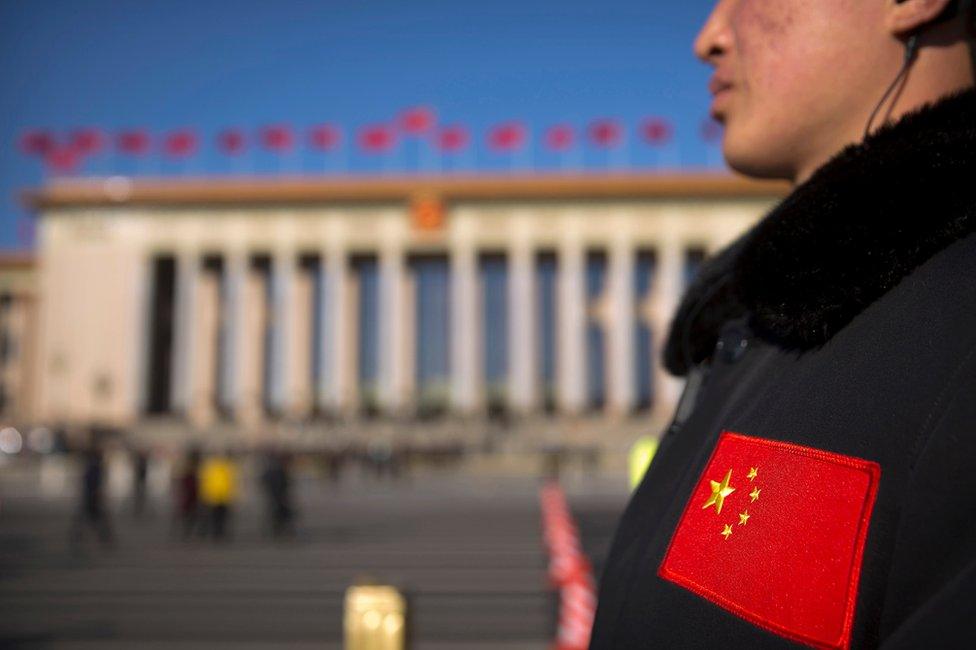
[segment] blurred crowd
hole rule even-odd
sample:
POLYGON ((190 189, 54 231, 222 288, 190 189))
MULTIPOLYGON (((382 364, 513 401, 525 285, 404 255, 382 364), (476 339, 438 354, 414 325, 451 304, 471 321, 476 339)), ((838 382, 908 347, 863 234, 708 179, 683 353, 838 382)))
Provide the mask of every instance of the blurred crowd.
MULTIPOLYGON (((80 550, 92 538, 108 549, 116 544, 115 528, 121 518, 171 517, 172 539, 188 543, 202 539, 225 543, 232 539, 235 527, 240 529, 243 497, 258 496, 263 503, 260 531, 270 539, 294 538, 299 511, 296 498, 296 478, 301 480, 302 489, 321 490, 339 489, 344 482, 396 484, 422 472, 456 470, 465 462, 497 452, 496 445, 446 440, 416 444, 382 438, 313 449, 277 444, 250 447, 216 443, 208 445, 190 444, 183 448, 142 444, 125 430, 94 428, 84 433, 34 429, 26 437, 25 444, 10 444, 11 434, 8 430, 0 456, 2 463, 18 462, 36 467, 36 487, 42 496, 74 499, 68 537, 72 549, 80 550)), ((570 448, 563 445, 545 445, 528 452, 539 461, 536 472, 548 478, 557 478, 571 464, 585 473, 595 472, 601 461, 597 448, 570 448)))
POLYGON ((54 430, 45 432, 45 445, 17 447, 14 454, 0 454, 5 463, 17 459, 37 465, 40 490, 50 496, 74 498, 75 502, 68 535, 70 546, 78 552, 92 538, 108 549, 116 544, 115 528, 120 517, 140 519, 160 514, 161 509, 172 516, 172 538, 185 541, 201 540, 230 541, 243 495, 253 493, 262 497, 264 514, 262 530, 268 537, 279 539, 295 536, 298 510, 294 499, 296 471, 305 477, 314 477, 316 489, 336 488, 346 480, 395 482, 406 479, 415 471, 434 468, 445 469, 458 465, 470 451, 461 443, 450 442, 419 447, 379 440, 333 448, 292 450, 284 446, 268 445, 260 447, 191 445, 175 453, 170 448, 141 446, 120 430, 93 429, 80 436, 54 430), (52 483, 46 476, 56 466, 59 478, 52 483))

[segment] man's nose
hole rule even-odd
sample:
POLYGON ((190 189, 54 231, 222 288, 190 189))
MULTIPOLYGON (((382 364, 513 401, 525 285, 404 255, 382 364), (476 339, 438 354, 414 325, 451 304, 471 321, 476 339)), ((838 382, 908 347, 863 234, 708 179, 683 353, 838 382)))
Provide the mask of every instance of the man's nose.
POLYGON ((695 56, 706 63, 711 63, 716 58, 727 51, 731 42, 727 20, 731 6, 736 0, 719 0, 716 4, 697 36, 694 42, 693 48, 695 56))

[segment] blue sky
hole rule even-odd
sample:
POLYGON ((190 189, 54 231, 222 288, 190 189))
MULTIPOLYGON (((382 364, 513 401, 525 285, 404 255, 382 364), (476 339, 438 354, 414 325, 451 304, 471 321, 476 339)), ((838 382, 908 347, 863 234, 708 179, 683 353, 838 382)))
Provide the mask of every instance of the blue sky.
MULTIPOLYGON (((48 128, 60 133, 89 125, 110 132, 128 128, 145 128, 156 134, 183 127, 194 127, 204 141, 200 153, 183 164, 152 156, 136 165, 106 154, 87 163, 85 173, 196 174, 310 172, 343 169, 355 172, 414 170, 422 163, 420 145, 409 141, 392 157, 367 156, 353 150, 342 160, 300 151, 283 159, 259 152, 232 163, 212 147, 213 134, 230 125, 251 131, 268 123, 290 123, 298 130, 323 121, 335 122, 353 131, 364 124, 389 121, 403 108, 420 104, 433 106, 442 122, 467 124, 475 141, 470 155, 443 164, 485 170, 507 169, 513 161, 480 145, 486 130, 498 122, 519 118, 538 134, 549 124, 567 121, 583 127, 594 119, 611 116, 632 127, 648 115, 664 116, 675 124, 675 143, 662 152, 635 141, 614 158, 591 148, 582 149, 580 163, 594 171, 611 165, 650 168, 664 164, 697 167, 719 164, 715 150, 701 141, 700 126, 708 111, 707 68, 691 55, 691 41, 712 5, 712 0, 661 1, 507 0, 371 0, 367 1, 229 0, 0 0, 0 248, 24 248, 25 212, 18 202, 18 191, 44 182, 42 164, 19 153, 17 141, 26 128, 48 128)), ((537 144, 517 164, 538 169, 557 168, 563 161, 537 144)))

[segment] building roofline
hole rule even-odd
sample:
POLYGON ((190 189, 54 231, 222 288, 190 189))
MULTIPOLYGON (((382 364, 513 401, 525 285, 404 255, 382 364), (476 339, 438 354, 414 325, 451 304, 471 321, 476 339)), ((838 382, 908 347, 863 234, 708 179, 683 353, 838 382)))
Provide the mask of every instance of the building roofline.
POLYGON ((14 250, 0 250, 0 269, 23 268, 33 268, 36 264, 36 259, 34 253, 30 251, 14 250))
POLYGON ((612 173, 547 172, 526 174, 365 175, 325 176, 188 178, 164 179, 117 177, 52 181, 43 187, 25 191, 22 196, 24 203, 34 210, 62 207, 122 205, 144 205, 165 206, 202 204, 290 204, 336 202, 378 202, 411 200, 419 197, 434 198, 442 201, 475 200, 572 198, 579 199, 635 197, 643 198, 760 197, 777 198, 787 194, 788 186, 781 182, 751 180, 744 177, 714 172, 662 173, 640 172, 612 173))

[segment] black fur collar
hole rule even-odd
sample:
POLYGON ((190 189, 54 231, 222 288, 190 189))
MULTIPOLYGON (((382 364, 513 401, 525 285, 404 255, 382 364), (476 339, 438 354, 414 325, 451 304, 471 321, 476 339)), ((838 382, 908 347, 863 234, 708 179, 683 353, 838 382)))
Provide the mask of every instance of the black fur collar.
POLYGON ((799 186, 757 224, 710 260, 685 294, 673 320, 664 353, 665 368, 677 376, 689 370, 689 357, 697 364, 711 355, 721 327, 727 320, 745 315, 756 334, 785 348, 803 350, 820 346, 864 309, 932 255, 976 229, 976 89, 965 90, 925 106, 872 134, 864 142, 846 147, 799 186))

